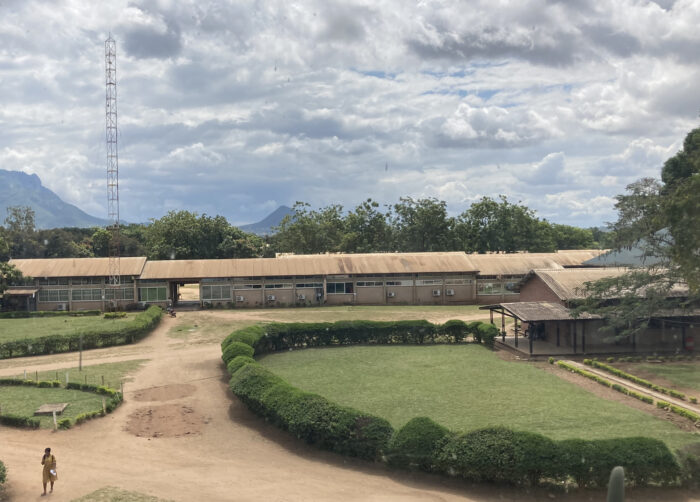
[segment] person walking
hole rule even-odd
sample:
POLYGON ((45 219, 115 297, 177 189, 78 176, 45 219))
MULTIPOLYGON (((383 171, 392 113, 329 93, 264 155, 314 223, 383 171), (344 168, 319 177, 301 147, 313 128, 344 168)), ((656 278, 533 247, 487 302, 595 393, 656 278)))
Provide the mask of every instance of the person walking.
POLYGON ((51 452, 51 448, 46 448, 41 463, 44 467, 43 468, 43 493, 40 495, 44 496, 47 495, 47 483, 51 482, 50 483, 50 492, 53 492, 54 484, 57 478, 56 465, 56 460, 55 456, 51 452))

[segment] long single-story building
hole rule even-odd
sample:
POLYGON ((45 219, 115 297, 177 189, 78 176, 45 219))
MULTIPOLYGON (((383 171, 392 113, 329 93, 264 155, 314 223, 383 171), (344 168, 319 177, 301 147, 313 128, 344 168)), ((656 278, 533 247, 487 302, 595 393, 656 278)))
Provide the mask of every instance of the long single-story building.
POLYGON ((199 260, 148 260, 144 257, 120 258, 121 284, 119 288, 109 287, 109 258, 17 259, 9 261, 27 277, 33 278, 30 283, 7 290, 6 298, 20 298, 13 305, 34 310, 75 310, 121 308, 137 302, 162 305, 178 303, 180 287, 185 284, 199 284, 199 304, 212 306, 261 307, 324 305, 457 305, 520 301, 520 282, 533 269, 562 269, 581 266, 585 261, 600 254, 601 250, 578 250, 553 253, 467 254, 463 252, 285 255, 274 258, 199 260))

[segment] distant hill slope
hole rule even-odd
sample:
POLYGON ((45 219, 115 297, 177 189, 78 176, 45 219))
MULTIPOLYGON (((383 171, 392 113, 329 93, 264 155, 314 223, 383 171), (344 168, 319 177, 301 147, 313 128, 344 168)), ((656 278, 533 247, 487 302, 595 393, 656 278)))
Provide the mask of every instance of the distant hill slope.
POLYGON ((262 220, 256 223, 249 224, 238 227, 245 232, 252 233, 259 235, 268 235, 273 233, 272 228, 278 226, 281 221, 285 216, 294 214, 294 211, 289 206, 280 206, 274 211, 262 220))
POLYGON ((39 177, 35 174, 31 175, 18 171, 0 170, 0 225, 4 224, 7 213, 6 209, 10 206, 30 206, 35 212, 35 221, 37 228, 44 229, 66 227, 82 227, 105 226, 107 222, 102 219, 91 216, 78 208, 61 200, 55 193, 42 185, 39 177))

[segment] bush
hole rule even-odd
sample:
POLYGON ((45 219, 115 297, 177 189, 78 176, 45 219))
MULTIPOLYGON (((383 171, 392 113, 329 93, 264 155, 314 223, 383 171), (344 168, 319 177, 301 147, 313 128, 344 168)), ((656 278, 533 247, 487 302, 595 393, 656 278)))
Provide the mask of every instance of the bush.
POLYGON ((463 341, 468 336, 469 332, 467 328, 468 325, 464 321, 458 320, 449 320, 437 328, 440 334, 449 337, 449 340, 455 343, 459 343, 463 341))
POLYGON ((656 385, 646 380, 620 370, 606 364, 600 363, 594 360, 584 359, 583 363, 603 370, 610 373, 656 391, 683 400, 687 399, 683 393, 656 385))
POLYGON ((435 451, 440 441, 449 434, 449 430, 426 417, 416 417, 407 422, 395 435, 390 444, 388 462, 393 465, 404 468, 417 468, 429 472, 433 471, 435 466, 435 451))
POLYGON ((539 434, 513 431, 503 427, 493 427, 473 431, 443 440, 436 455, 438 468, 443 472, 477 482, 491 482, 518 485, 530 484, 535 486, 541 478, 555 478, 560 470, 555 442, 539 434))
POLYGON ((555 361, 554 357, 550 356, 548 359, 549 364, 553 364, 552 365, 556 362, 555 361))
POLYGON ((28 428, 35 429, 39 428, 40 424, 39 420, 29 417, 18 416, 6 414, 2 414, 4 415, 0 415, 0 424, 16 427, 28 428))
POLYGON ((58 420, 57 424, 59 429, 69 429, 72 427, 72 423, 70 418, 65 418, 58 420))
POLYGON ((20 311, 0 312, 0 319, 14 319, 23 318, 46 317, 58 317, 69 316, 73 317, 92 316, 99 316, 102 312, 98 310, 88 310, 84 311, 20 311))
POLYGON ((40 337, 15 340, 0 344, 0 359, 7 358, 40 355, 75 351, 79 350, 81 336, 83 349, 87 350, 97 348, 132 343, 138 340, 151 331, 158 323, 162 316, 162 308, 155 306, 151 306, 145 311, 139 314, 132 320, 126 323, 117 331, 105 333, 96 331, 87 331, 80 333, 73 333, 62 335, 51 335, 40 337))
POLYGON ((482 323, 478 328, 479 333, 484 345, 490 348, 494 347, 496 337, 500 334, 499 330, 495 325, 484 323, 482 323))
POLYGON ((232 375, 239 369, 244 366, 248 364, 258 364, 252 357, 246 356, 240 355, 242 356, 237 356, 232 359, 227 365, 227 370, 230 375, 232 375))
POLYGON ((4 484, 6 482, 6 478, 7 470, 3 462, 1 460, 0 462, 0 485, 4 484))
POLYGON ((254 412, 262 416, 307 442, 338 453, 372 460, 378 458, 385 451, 393 430, 386 420, 340 406, 320 396, 304 392, 293 387, 260 365, 248 364, 240 368, 232 377, 229 384, 232 391, 254 412))
POLYGON ((258 342, 265 334, 264 326, 254 325, 234 331, 223 340, 221 344, 222 351, 233 341, 245 343, 255 348, 255 347, 258 342))
POLYGON ((467 324, 467 332, 472 335, 476 343, 481 343, 482 341, 481 334, 479 328, 483 323, 480 321, 474 321, 467 324))
POLYGON ((127 314, 126 312, 108 312, 104 313, 104 319, 113 319, 124 318, 128 315, 127 314))
POLYGON ((233 341, 227 345, 226 349, 222 352, 222 358, 225 364, 227 364, 233 359, 238 356, 243 356, 252 357, 254 354, 254 349, 250 345, 240 342, 233 341))

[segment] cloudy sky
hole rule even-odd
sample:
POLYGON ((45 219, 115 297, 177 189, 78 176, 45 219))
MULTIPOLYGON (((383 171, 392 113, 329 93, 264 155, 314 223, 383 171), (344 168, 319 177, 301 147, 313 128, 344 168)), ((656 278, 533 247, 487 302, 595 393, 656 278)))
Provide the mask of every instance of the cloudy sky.
POLYGON ((642 176, 658 176, 662 162, 678 150, 686 133, 700 124, 700 0, 602 0, 340 1, 238 0, 120 1, 0 0, 0 168, 38 174, 46 187, 95 216, 106 217, 104 42, 110 32, 117 41, 121 216, 128 221, 145 221, 175 208, 226 216, 234 225, 257 221, 280 205, 304 200, 316 207, 338 203, 350 209, 369 196, 383 204, 396 202, 400 196, 435 197, 445 201, 454 216, 482 197, 504 194, 537 210, 539 215, 555 222, 589 226, 614 220, 613 197, 642 176))

